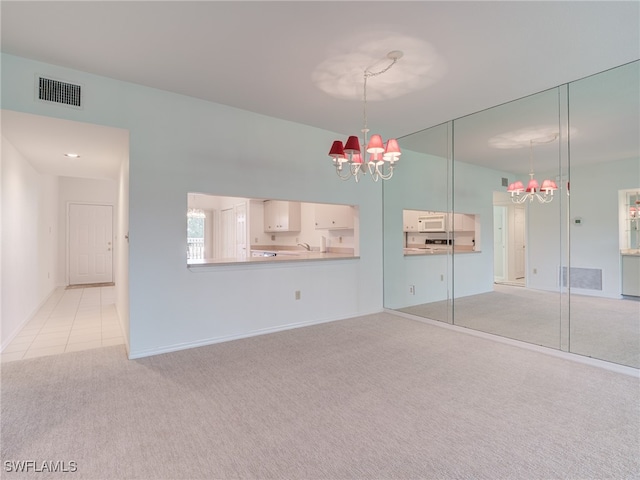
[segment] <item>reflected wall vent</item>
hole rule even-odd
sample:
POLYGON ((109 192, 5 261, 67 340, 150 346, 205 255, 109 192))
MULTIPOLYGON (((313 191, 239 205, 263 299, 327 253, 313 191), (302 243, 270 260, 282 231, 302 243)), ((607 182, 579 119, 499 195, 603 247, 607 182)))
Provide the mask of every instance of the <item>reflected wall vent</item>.
POLYGON ((82 87, 83 86, 37 75, 36 79, 37 99, 41 101, 51 102, 78 108, 82 108, 82 87))

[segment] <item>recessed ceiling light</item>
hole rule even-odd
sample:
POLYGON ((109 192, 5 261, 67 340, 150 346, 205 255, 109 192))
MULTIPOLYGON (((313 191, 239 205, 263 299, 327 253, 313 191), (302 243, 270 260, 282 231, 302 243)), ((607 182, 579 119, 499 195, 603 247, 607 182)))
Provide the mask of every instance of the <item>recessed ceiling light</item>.
POLYGON ((80 158, 80 155, 76 153, 65 153, 64 155, 69 158, 80 158))

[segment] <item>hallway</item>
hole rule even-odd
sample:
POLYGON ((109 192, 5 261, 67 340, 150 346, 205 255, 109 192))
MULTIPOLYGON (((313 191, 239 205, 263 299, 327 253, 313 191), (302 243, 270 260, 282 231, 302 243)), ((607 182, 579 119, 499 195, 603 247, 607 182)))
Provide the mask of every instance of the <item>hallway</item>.
POLYGON ((60 286, 1 354, 1 362, 6 362, 115 345, 124 344, 124 340, 115 306, 115 286, 66 289, 60 286))

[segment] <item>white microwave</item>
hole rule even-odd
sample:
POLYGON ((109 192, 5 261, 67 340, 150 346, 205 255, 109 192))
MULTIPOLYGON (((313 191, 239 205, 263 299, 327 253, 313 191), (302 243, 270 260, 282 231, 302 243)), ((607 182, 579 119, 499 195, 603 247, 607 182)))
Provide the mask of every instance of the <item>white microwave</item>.
POLYGON ((447 232, 447 219, 448 215, 444 213, 441 214, 431 214, 427 216, 422 216, 418 218, 419 224, 419 232, 447 232))

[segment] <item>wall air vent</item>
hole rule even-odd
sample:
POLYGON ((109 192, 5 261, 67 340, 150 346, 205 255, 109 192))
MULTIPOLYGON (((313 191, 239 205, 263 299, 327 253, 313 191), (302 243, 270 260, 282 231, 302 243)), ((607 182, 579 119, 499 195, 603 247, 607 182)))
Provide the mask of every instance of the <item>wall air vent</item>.
POLYGON ((37 76, 37 96, 38 100, 56 103, 78 108, 82 108, 82 90, 81 85, 74 84, 40 76, 37 76))

